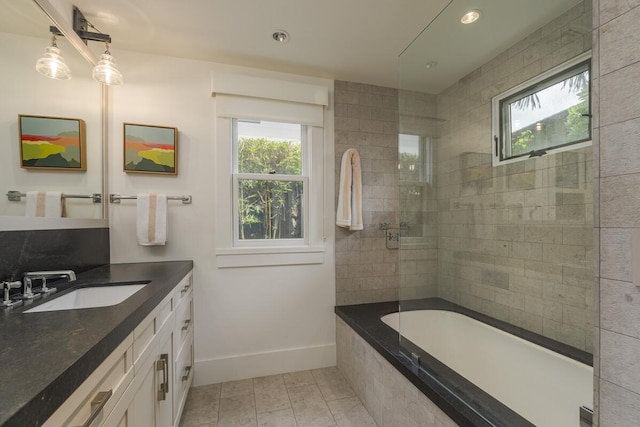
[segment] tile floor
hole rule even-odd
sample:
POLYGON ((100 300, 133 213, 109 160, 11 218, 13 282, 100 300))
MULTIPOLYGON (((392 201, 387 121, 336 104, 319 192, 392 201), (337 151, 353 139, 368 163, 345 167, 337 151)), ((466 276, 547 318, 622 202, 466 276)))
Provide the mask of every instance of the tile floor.
POLYGON ((191 388, 179 427, 242 427, 246 426, 261 427, 378 427, 374 421, 337 368, 333 367, 321 369, 302 371, 191 388))

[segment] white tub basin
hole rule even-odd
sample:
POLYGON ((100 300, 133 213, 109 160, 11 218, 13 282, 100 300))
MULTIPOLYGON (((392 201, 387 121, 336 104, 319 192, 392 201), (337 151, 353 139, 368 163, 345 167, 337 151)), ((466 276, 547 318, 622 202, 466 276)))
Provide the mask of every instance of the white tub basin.
POLYGON ((121 303, 147 285, 145 284, 132 284, 130 285, 120 285, 104 286, 81 288, 46 302, 23 312, 26 313, 79 309, 101 307, 111 306, 121 303))

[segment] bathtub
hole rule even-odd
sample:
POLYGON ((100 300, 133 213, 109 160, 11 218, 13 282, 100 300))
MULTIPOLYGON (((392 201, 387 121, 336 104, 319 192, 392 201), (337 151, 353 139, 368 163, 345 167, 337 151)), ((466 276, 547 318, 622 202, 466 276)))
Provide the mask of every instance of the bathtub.
POLYGON ((533 424, 540 427, 570 427, 579 425, 578 416, 580 406, 592 407, 593 368, 587 365, 457 312, 431 309, 389 313, 381 317, 382 321, 397 331, 401 325, 402 336, 533 424))

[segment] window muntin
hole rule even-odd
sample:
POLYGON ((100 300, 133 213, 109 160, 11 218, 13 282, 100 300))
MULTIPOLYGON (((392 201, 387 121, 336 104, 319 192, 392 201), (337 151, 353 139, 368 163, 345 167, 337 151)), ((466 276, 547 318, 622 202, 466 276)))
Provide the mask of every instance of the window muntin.
POLYGON ((234 246, 294 245, 305 243, 307 222, 306 215, 308 178, 307 173, 307 127, 303 125, 275 122, 232 119, 232 133, 234 153, 233 195, 234 217, 234 246))
POLYGON ((590 59, 585 59, 585 54, 574 59, 493 99, 494 131, 494 165, 504 162, 512 161, 546 154, 551 151, 579 144, 583 146, 591 142, 590 87, 590 59))

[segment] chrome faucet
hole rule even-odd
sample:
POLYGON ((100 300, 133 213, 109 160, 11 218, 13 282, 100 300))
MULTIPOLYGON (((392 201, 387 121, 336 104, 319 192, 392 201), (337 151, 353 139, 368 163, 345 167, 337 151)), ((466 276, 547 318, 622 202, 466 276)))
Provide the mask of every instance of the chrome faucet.
POLYGON ((47 279, 67 277, 69 281, 76 281, 76 275, 74 271, 70 270, 55 270, 53 271, 37 271, 25 273, 23 278, 24 284, 24 290, 23 294, 25 299, 31 299, 35 297, 32 290, 32 281, 39 278, 42 282, 42 286, 39 293, 46 294, 51 293, 56 291, 56 288, 47 288, 47 279))

